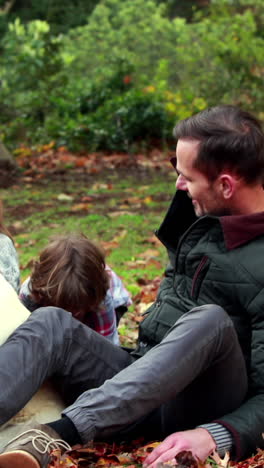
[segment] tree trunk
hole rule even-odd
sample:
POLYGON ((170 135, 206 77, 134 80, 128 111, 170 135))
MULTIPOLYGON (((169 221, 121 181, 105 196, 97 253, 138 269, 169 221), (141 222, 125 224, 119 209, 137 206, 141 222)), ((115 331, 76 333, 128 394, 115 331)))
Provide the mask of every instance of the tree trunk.
POLYGON ((14 158, 1 141, 0 142, 0 168, 3 169, 15 169, 16 167, 16 163, 14 158))
POLYGON ((6 188, 13 184, 15 181, 18 174, 17 170, 17 166, 14 158, 1 141, 0 142, 0 188, 6 188))
POLYGON ((3 14, 8 14, 14 5, 15 4, 15 0, 9 0, 11 1, 7 1, 5 5, 1 8, 0 9, 0 13, 3 14))

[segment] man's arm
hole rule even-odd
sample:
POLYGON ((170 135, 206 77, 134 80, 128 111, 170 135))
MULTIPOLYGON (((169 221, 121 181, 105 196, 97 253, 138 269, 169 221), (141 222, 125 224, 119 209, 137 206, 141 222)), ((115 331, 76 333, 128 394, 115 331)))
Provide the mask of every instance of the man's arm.
POLYGON ((222 417, 213 424, 207 424, 190 431, 176 432, 163 441, 151 454, 146 460, 146 464, 151 468, 154 468, 157 461, 164 461, 174 458, 179 451, 188 449, 192 451, 195 456, 202 459, 207 457, 210 453, 212 441, 215 441, 215 450, 222 449, 222 431, 218 432, 221 427, 226 429, 227 438, 225 444, 227 449, 232 447, 233 457, 240 459, 245 457, 256 450, 256 447, 264 448, 264 441, 262 434, 264 431, 264 315, 261 309, 261 304, 264 304, 264 291, 261 291, 257 298, 250 303, 249 313, 251 320, 252 337, 251 342, 251 362, 249 380, 249 397, 241 406, 231 413, 222 417), (229 435, 231 435, 233 444, 227 446, 229 435), (202 434, 199 429, 204 431, 202 434))
POLYGON ((264 299, 264 289, 258 291, 258 295, 249 301, 248 310, 248 315, 251 321, 251 354, 250 365, 248 373, 249 382, 248 395, 246 400, 241 406, 231 413, 223 416, 216 421, 226 427, 232 434, 234 441, 234 449, 232 456, 238 459, 244 458, 255 451, 257 447, 264 449, 264 441, 262 434, 264 431, 264 313, 263 309, 264 299))

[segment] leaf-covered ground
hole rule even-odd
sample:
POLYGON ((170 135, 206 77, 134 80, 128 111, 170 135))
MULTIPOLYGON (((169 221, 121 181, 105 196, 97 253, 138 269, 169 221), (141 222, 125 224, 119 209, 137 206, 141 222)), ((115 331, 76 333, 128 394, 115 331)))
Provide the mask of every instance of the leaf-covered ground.
POLYGON ((133 305, 121 321, 119 328, 122 344, 129 346, 134 344, 141 315, 149 303, 153 302, 166 262, 166 252, 154 234, 163 217, 175 188, 175 175, 169 162, 169 155, 156 151, 148 155, 129 155, 123 154, 107 155, 101 154, 75 155, 68 152, 66 148, 55 149, 52 144, 33 149, 23 147, 18 151, 17 158, 21 173, 19 178, 7 189, 2 189, 0 195, 4 203, 5 222, 13 235, 20 259, 22 280, 30 274, 33 262, 42 248, 47 244, 50 237, 57 234, 73 231, 82 232, 105 248, 109 265, 121 276, 133 297, 133 305))
MULTIPOLYGON (((140 444, 140 441, 136 441, 132 444, 128 445, 109 445, 105 443, 98 443, 90 444, 85 447, 78 446, 62 455, 60 450, 55 450, 52 455, 52 461, 49 467, 64 468, 125 468, 141 468, 147 456, 160 442, 155 442, 145 445, 140 444)), ((243 461, 236 463, 230 461, 228 453, 222 460, 216 453, 207 459, 205 463, 198 462, 189 451, 180 452, 175 458, 166 463, 159 463, 158 468, 168 468, 176 465, 180 468, 263 468, 264 464, 264 451, 258 451, 255 455, 243 461)))

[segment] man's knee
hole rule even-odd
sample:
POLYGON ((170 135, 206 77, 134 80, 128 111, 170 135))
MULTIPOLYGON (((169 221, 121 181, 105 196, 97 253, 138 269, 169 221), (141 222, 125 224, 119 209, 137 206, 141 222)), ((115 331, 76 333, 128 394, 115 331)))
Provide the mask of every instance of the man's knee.
POLYGON ((174 327, 177 327, 179 324, 184 323, 189 327, 192 328, 208 330, 215 330, 224 328, 228 328, 234 330, 233 322, 225 310, 221 306, 214 304, 208 304, 199 306, 189 310, 189 311, 182 315, 182 317, 175 323, 174 327))
POLYGON ((190 310, 190 313, 194 313, 199 315, 202 318, 206 319, 210 319, 218 321, 227 321, 232 323, 232 321, 226 311, 220 306, 216 304, 207 304, 205 305, 199 306, 194 308, 190 310))
POLYGON ((225 309, 220 306, 216 304, 206 304, 208 305, 201 306, 196 308, 198 314, 199 314, 200 318, 204 323, 206 327, 216 328, 221 329, 225 328, 234 331, 234 326, 232 320, 225 310, 225 309))

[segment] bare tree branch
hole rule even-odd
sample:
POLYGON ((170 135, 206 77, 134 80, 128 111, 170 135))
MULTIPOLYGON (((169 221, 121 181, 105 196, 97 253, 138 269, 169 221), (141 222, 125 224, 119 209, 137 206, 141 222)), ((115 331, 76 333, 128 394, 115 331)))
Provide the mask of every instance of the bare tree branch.
POLYGON ((0 9, 0 14, 8 14, 14 5, 16 0, 10 0, 5 3, 5 5, 1 8, 0 9))

